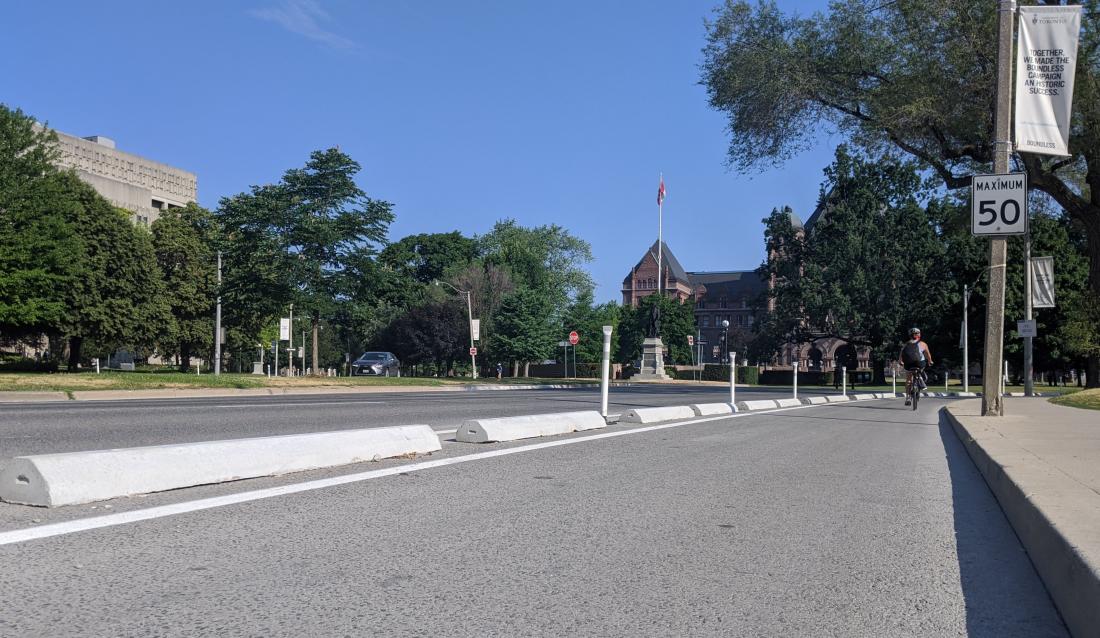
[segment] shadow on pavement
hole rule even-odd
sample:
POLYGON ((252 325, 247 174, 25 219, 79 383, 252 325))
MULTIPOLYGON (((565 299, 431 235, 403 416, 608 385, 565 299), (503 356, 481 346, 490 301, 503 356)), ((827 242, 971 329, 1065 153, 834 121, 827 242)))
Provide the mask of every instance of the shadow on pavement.
POLYGON ((1048 594, 1026 553, 985 482, 941 410, 939 416, 939 429, 950 474, 956 542, 961 584, 965 602, 968 635, 990 638, 1056 636, 1065 637, 1069 635, 1048 594))

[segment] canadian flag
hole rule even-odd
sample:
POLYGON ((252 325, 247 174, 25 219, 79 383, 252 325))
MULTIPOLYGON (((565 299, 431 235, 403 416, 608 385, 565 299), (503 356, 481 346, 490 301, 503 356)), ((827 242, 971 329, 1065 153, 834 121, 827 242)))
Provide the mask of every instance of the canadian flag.
POLYGON ((663 181, 663 177, 660 178, 658 193, 657 194, 657 202, 659 206, 662 205, 664 199, 666 195, 666 190, 663 181))

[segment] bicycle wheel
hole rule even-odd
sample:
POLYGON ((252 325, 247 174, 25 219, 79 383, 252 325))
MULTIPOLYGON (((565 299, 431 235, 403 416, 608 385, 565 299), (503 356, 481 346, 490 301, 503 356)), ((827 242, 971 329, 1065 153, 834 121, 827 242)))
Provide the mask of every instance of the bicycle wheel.
POLYGON ((921 392, 916 382, 915 381, 912 391, 912 399, 911 397, 912 408, 915 412, 921 392))

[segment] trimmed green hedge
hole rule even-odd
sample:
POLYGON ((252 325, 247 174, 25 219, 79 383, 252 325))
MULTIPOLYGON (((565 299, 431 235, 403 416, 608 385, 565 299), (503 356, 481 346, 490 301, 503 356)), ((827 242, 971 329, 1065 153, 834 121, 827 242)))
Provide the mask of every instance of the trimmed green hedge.
MULTIPOLYGON (((706 364, 703 371, 703 380, 716 381, 728 381, 730 377, 730 368, 728 365, 706 364)), ((759 370, 756 366, 739 366, 737 369, 737 383, 755 385, 760 383, 759 370)))

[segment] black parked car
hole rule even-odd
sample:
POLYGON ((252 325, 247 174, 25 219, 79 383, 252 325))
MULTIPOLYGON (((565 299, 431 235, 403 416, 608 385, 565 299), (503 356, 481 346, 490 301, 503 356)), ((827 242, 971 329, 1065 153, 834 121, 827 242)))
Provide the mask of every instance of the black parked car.
POLYGON ((400 361, 390 352, 366 352, 351 364, 351 376, 362 375, 373 376, 400 377, 400 361))

